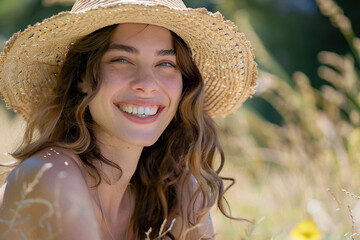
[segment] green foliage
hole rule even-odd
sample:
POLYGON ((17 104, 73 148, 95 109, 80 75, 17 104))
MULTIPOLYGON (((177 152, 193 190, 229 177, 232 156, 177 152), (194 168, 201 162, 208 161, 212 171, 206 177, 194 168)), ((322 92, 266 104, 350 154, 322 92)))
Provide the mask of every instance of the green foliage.
MULTIPOLYGON (((319 51, 325 50, 337 52, 343 54, 350 51, 350 48, 346 41, 345 37, 338 31, 332 27, 327 17, 321 14, 316 4, 315 0, 218 0, 218 8, 229 18, 237 22, 239 18, 244 14, 248 15, 248 19, 254 30, 262 41, 265 48, 269 50, 274 60, 280 64, 285 72, 290 75, 294 72, 301 71, 310 77, 312 86, 317 88, 327 83, 317 76, 318 63, 316 57, 319 51)), ((355 1, 337 0, 353 23, 354 30, 358 35, 360 32, 360 19, 359 17, 360 1, 355 1)), ((269 68, 268 64, 262 65, 262 61, 260 67, 278 76, 278 72, 273 72, 273 68, 269 68)), ((248 32, 239 27, 240 31, 248 32)), ((280 75, 283 80, 289 80, 280 75)))
POLYGON ((47 7, 43 6, 42 0, 2 0, 0 3, 0 35, 4 35, 4 38, 8 38, 14 33, 20 30, 24 30, 29 24, 32 25, 38 22, 59 12, 64 11, 69 9, 69 7, 62 6, 58 5, 54 5, 47 7))
POLYGON ((211 11, 212 10, 215 8, 216 4, 214 0, 183 0, 183 1, 187 7, 196 8, 200 8, 204 7, 211 11))

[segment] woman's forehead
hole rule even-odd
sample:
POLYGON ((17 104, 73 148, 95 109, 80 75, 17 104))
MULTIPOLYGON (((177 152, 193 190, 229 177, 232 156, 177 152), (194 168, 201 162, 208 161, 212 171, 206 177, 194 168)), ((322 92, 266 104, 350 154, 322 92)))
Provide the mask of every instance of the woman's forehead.
POLYGON ((159 26, 147 24, 137 23, 124 23, 118 25, 115 29, 110 39, 110 44, 122 44, 140 46, 144 44, 151 44, 155 47, 161 47, 172 48, 173 42, 172 36, 171 32, 167 29, 159 26))

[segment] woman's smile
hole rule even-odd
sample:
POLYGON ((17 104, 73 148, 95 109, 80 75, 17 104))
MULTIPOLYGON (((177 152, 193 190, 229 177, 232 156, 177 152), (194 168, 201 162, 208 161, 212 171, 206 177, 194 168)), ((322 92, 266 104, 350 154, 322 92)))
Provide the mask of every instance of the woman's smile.
POLYGON ((121 105, 120 104, 119 109, 129 114, 144 118, 145 117, 153 116, 158 113, 159 106, 145 106, 127 105, 121 105))
POLYGON ((148 124, 153 122, 157 120, 161 113, 164 108, 162 105, 154 103, 143 104, 137 103, 114 103, 114 104, 120 111, 123 115, 131 121, 138 124, 148 124))
POLYGON ((169 30, 158 26, 143 24, 120 24, 114 31, 110 39, 109 47, 101 59, 99 72, 100 88, 89 105, 90 111, 96 126, 95 134, 104 141, 123 143, 139 146, 149 146, 155 143, 172 119, 176 113, 182 92, 182 73, 177 67, 177 61, 173 44, 173 39, 169 30))

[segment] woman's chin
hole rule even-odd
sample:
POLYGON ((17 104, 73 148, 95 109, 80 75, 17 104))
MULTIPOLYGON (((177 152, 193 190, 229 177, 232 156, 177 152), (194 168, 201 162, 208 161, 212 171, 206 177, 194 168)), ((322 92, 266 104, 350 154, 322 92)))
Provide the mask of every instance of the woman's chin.
POLYGON ((130 138, 126 139, 126 143, 133 146, 142 147, 147 147, 151 146, 155 144, 159 137, 160 136, 148 136, 144 135, 142 136, 138 136, 128 137, 130 138))

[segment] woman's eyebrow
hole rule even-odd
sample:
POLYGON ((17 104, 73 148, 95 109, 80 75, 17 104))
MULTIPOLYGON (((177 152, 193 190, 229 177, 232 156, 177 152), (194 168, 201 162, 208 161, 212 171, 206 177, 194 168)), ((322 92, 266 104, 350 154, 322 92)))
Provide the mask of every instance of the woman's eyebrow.
POLYGON ((157 51, 157 55, 160 56, 166 56, 170 55, 171 56, 175 56, 176 54, 175 50, 173 49, 169 49, 165 50, 161 50, 157 51))
POLYGON ((139 52, 139 50, 134 47, 120 44, 112 44, 110 45, 108 50, 120 50, 125 51, 131 53, 138 54, 139 52))
MULTIPOLYGON (((119 44, 111 44, 108 50, 121 50, 126 52, 135 54, 139 54, 139 50, 136 48, 131 46, 119 44)), ((172 56, 176 55, 176 53, 174 49, 163 49, 165 50, 160 50, 156 52, 156 55, 161 56, 172 56)))

